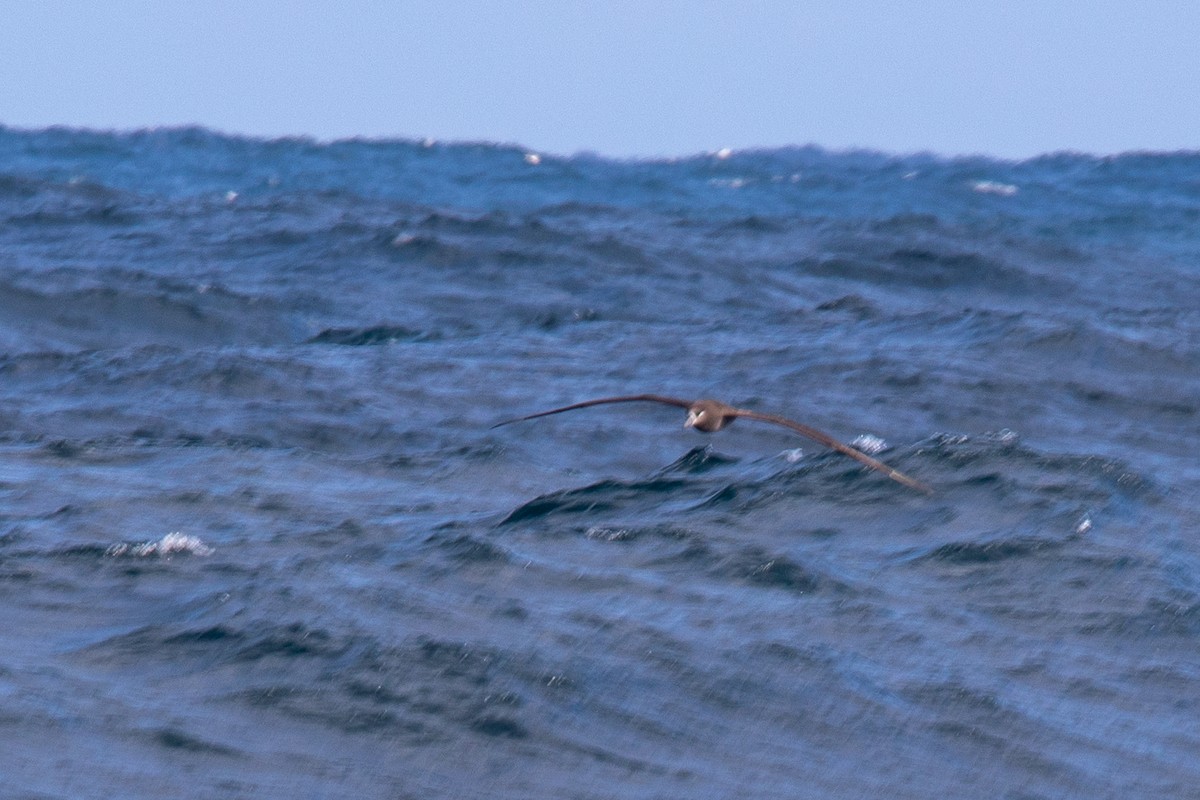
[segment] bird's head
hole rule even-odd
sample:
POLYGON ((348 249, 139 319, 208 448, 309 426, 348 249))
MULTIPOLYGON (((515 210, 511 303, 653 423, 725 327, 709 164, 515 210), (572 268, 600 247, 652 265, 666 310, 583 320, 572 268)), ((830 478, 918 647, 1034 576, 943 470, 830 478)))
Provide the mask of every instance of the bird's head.
POLYGON ((716 432, 734 419, 731 409, 718 401, 700 400, 689 407, 684 427, 693 428, 699 431, 709 433, 716 432))

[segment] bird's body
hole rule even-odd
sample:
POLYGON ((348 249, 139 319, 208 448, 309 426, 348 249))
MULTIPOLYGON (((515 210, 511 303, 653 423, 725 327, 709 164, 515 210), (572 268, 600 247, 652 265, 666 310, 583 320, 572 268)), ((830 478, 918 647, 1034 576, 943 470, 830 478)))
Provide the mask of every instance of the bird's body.
POLYGON ((684 425, 704 433, 713 433, 722 429, 738 418, 746 418, 783 426, 853 458, 896 481, 909 487, 927 493, 932 493, 932 489, 926 485, 821 431, 782 416, 738 408, 716 400, 706 399, 692 401, 654 394, 641 394, 600 398, 581 402, 496 423, 495 427, 597 405, 630 402, 653 402, 683 408, 688 412, 684 425))

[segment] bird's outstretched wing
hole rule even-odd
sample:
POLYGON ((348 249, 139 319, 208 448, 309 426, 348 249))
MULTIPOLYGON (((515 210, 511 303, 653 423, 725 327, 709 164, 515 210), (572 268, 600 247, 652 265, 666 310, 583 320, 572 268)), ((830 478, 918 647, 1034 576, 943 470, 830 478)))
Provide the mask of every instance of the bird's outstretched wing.
POLYGON ((735 409, 736 417, 751 419, 776 424, 790 429, 819 443, 853 458, 904 485, 927 494, 933 494, 932 488, 918 481, 851 446, 846 444, 819 430, 781 416, 742 409, 735 409))
POLYGON ((692 405, 692 401, 652 394, 639 394, 595 399, 573 404, 516 418, 505 420, 492 426, 494 428, 513 423, 587 407, 604 404, 641 401, 654 402, 687 409, 692 405))

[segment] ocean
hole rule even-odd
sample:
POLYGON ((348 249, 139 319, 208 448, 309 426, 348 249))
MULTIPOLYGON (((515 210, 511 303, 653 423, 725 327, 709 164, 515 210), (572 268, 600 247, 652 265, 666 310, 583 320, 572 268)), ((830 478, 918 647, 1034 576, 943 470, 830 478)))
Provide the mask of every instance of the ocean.
POLYGON ((929 798, 1200 798, 1200 153, 1057 154, 1021 161, 796 147, 649 160, 565 157, 494 143, 241 138, 194 127, 120 133, 0 128, 0 797, 11 798, 929 798), (683 428, 684 410, 652 403, 608 404, 494 428, 497 422, 592 398, 641 393, 720 400, 822 429, 934 488, 927 496, 782 427, 745 419, 711 436, 683 428))

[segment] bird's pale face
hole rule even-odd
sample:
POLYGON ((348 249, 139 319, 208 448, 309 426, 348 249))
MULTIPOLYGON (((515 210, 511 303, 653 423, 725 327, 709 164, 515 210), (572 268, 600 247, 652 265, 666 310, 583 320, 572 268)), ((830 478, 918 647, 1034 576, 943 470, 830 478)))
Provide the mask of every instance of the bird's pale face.
POLYGON ((699 401, 688 409, 688 414, 685 423, 685 427, 690 427, 702 432, 710 433, 718 431, 733 418, 725 413, 726 407, 714 401, 699 401))

